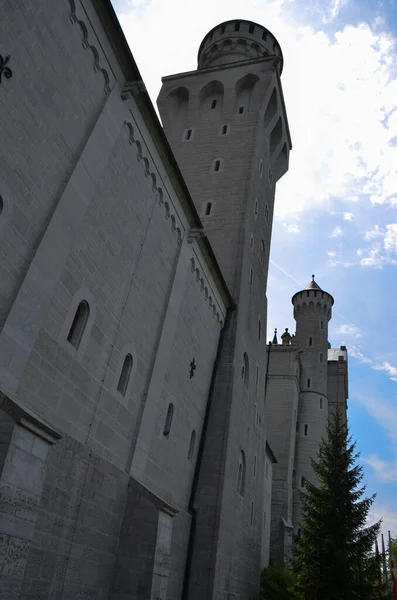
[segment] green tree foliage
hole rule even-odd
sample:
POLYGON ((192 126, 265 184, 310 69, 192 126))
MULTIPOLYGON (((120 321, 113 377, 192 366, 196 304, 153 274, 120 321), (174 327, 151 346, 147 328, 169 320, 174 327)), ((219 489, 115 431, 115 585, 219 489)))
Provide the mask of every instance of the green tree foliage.
POLYGON ((378 535, 381 521, 369 527, 365 527, 368 514, 375 497, 365 498, 365 486, 360 486, 363 478, 363 467, 355 463, 359 455, 355 451, 355 445, 349 436, 348 429, 342 420, 341 415, 338 413, 329 420, 326 439, 321 444, 318 460, 313 460, 312 465, 318 480, 318 487, 308 481, 301 495, 303 508, 303 518, 300 537, 295 539, 295 567, 297 574, 297 591, 301 600, 376 600, 379 596, 378 584, 380 564, 373 551, 375 540, 378 535))
POLYGON ((282 564, 271 561, 270 562, 269 566, 262 570, 261 577, 260 600, 297 600, 298 598, 295 594, 294 590, 295 582, 295 577, 294 573, 287 569, 282 564))

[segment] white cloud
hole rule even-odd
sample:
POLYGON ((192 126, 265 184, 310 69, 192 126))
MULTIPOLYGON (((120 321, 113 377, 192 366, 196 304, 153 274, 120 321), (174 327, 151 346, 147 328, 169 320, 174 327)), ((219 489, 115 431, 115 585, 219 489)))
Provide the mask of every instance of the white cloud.
POLYGON ((364 239, 372 243, 367 251, 367 256, 362 257, 359 263, 363 266, 367 266, 381 268, 386 264, 397 264, 397 223, 387 224, 385 229, 382 229, 377 225, 371 230, 364 233, 364 239))
POLYGON ((291 224, 284 223, 284 230, 289 233, 293 233, 295 234, 300 232, 300 229, 297 223, 289 223, 291 224))
POLYGON ((397 459, 393 461, 387 461, 380 459, 378 455, 372 454, 362 460, 372 467, 378 479, 384 482, 393 482, 397 481, 397 459))
POLYGON ((351 221, 353 219, 354 215, 352 212, 344 212, 343 215, 344 220, 347 221, 351 221))
POLYGON ((389 363, 387 362, 382 362, 384 363, 374 365, 372 368, 375 370, 380 371, 385 371, 394 381, 397 376, 397 367, 395 367, 389 363))
POLYGON ((331 238, 335 238, 339 237, 343 235, 343 232, 341 228, 342 227, 336 226, 331 232, 328 237, 331 238))
POLYGON ((382 518, 382 532, 385 537, 385 542, 387 539, 388 531, 390 531, 393 538, 397 536, 397 512, 376 499, 370 510, 367 521, 367 524, 370 525, 377 523, 382 518))
POLYGON ((358 338, 362 335, 359 329, 359 328, 352 324, 343 324, 337 329, 337 333, 341 334, 342 335, 346 335, 351 337, 358 338))
MULTIPOLYGON (((369 365, 375 371, 384 371, 389 377, 393 381, 397 382, 397 368, 393 365, 386 361, 380 362, 372 359, 365 355, 358 347, 353 345, 349 346, 349 355, 361 362, 361 363, 369 365)), ((397 430, 396 433, 397 436, 397 430)))
POLYGON ((342 6, 344 6, 347 2, 347 0, 333 0, 330 5, 326 13, 323 17, 323 24, 327 24, 333 21, 338 15, 342 6))
MULTIPOLYGON (((137 8, 127 3, 119 18, 153 100, 159 90, 161 76, 195 69, 197 50, 205 34, 216 24, 236 16, 262 23, 274 33, 282 46, 285 63, 282 81, 293 145, 289 172, 278 184, 275 213, 279 218, 317 208, 329 209, 334 197, 355 201, 365 193, 372 203, 397 203, 397 167, 394 147, 390 144, 397 132, 397 83, 397 63, 396 40, 378 24, 372 28, 368 24, 348 25, 334 34, 316 31, 310 26, 299 26, 293 23, 289 3, 278 0, 263 2, 248 0, 242 5, 238 0, 202 0, 199 9, 196 0, 152 0, 144 8, 138 0, 133 0, 137 8), (308 62, 301 57, 309 57, 311 77, 307 77, 308 62)), ((324 7, 327 23, 335 18, 343 4, 342 0, 331 0, 324 7)))
POLYGON ((336 256, 336 252, 334 251, 327 251, 327 255, 330 257, 334 257, 336 256))

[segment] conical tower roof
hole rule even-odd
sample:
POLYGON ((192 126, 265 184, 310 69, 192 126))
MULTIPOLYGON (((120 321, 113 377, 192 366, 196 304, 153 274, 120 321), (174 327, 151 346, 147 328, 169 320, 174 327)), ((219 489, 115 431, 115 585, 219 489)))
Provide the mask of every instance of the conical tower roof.
POLYGON ((312 278, 312 279, 309 283, 305 288, 305 290, 312 289, 314 289, 322 291, 318 284, 315 282, 314 277, 315 277, 313 273, 312 278))

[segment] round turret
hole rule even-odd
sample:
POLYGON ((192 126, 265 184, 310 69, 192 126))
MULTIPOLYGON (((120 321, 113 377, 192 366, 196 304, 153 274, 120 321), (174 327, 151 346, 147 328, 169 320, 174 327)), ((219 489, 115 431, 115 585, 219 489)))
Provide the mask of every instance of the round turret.
POLYGON ((283 64, 283 58, 281 48, 275 37, 264 27, 251 21, 241 20, 231 20, 223 23, 213 28, 205 37, 200 46, 198 54, 198 69, 204 69, 210 67, 259 58, 266 56, 276 56, 279 60, 279 72, 281 75, 283 64))
POLYGON ((329 321, 332 316, 332 311, 331 309, 334 303, 333 297, 328 293, 322 290, 315 281, 313 274, 312 280, 306 287, 305 289, 295 294, 292 298, 292 303, 294 307, 294 317, 297 321, 300 312, 314 312, 318 314, 321 313, 329 321))

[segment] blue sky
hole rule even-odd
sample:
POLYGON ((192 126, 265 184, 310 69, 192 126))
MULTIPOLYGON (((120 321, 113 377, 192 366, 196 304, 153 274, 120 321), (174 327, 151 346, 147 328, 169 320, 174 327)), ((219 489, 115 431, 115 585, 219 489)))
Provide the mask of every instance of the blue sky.
POLYGON ((284 53, 283 86, 293 144, 289 172, 277 186, 268 292, 269 304, 268 339, 275 327, 294 329, 290 299, 294 293, 309 282, 312 272, 321 287, 334 295, 335 303, 329 338, 333 348, 345 343, 349 351, 349 423, 364 465, 367 493, 378 493, 370 520, 384 518, 384 531, 397 535, 397 344, 397 314, 397 0, 244 0, 152 0, 114 0, 116 11, 154 104, 161 84, 161 76, 195 69, 198 46, 205 34, 218 23, 233 18, 249 19, 263 24, 278 38, 284 53))

